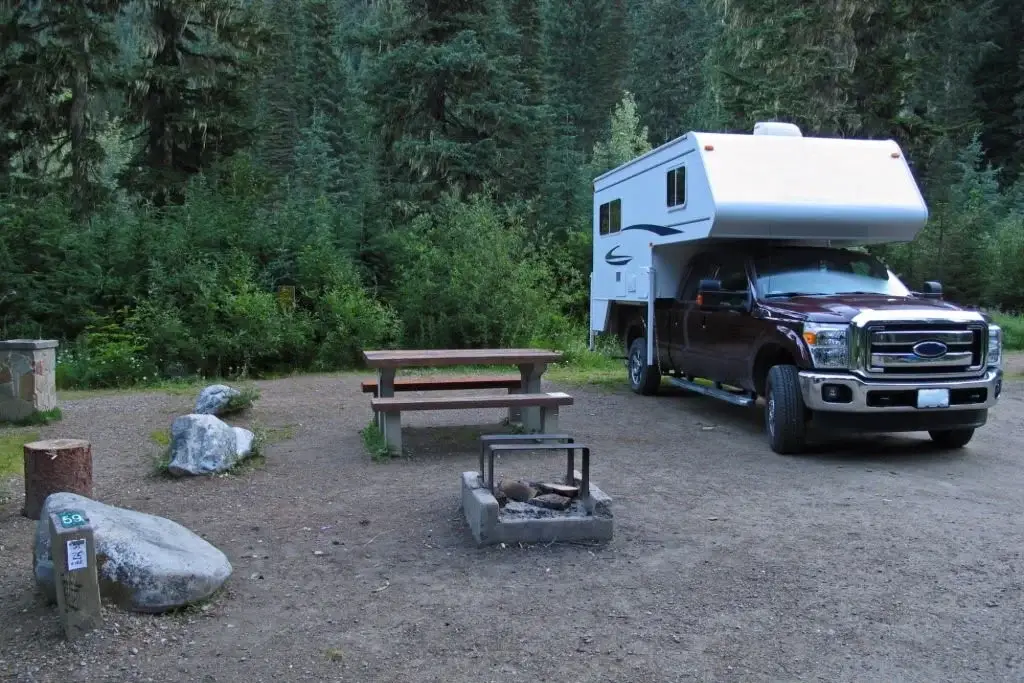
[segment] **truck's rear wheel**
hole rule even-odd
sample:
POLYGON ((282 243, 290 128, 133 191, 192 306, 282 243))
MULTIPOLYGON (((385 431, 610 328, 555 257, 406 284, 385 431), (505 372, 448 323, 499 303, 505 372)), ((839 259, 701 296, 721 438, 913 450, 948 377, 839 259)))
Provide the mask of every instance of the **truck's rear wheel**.
POLYGON ((967 444, 972 438, 975 430, 971 428, 964 429, 942 430, 930 430, 929 435, 936 444, 943 448, 950 448, 952 449, 961 448, 967 444))
POLYGON ((803 450, 806 438, 807 409, 804 404, 799 384, 798 368, 791 365, 775 365, 769 371, 766 383, 766 408, 765 413, 766 429, 771 447, 777 454, 794 454, 803 450))
POLYGON ((630 347, 628 358, 628 371, 631 388, 634 392, 644 395, 652 395, 656 393, 661 381, 661 376, 657 366, 647 365, 647 343, 645 337, 639 337, 633 341, 630 347))

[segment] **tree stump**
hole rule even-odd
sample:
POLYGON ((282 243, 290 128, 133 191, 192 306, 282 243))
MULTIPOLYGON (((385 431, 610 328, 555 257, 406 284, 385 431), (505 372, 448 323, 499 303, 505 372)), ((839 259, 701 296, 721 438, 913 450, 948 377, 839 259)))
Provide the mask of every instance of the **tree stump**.
POLYGON ((31 519, 38 520, 47 496, 57 492, 68 492, 92 498, 93 487, 91 445, 88 441, 75 439, 56 439, 25 443, 23 450, 24 460, 25 502, 22 514, 31 519))

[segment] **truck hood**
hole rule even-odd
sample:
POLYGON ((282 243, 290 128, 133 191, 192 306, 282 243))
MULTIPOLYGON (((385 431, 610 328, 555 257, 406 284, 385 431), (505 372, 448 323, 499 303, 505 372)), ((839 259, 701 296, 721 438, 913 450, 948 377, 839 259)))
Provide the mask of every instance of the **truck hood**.
POLYGON ((942 300, 913 297, 904 297, 880 295, 832 295, 830 296, 798 296, 786 299, 762 301, 761 308, 785 317, 790 317, 812 322, 833 323, 849 322, 857 315, 865 310, 885 311, 916 310, 932 310, 941 316, 941 311, 963 311, 972 310, 942 300))

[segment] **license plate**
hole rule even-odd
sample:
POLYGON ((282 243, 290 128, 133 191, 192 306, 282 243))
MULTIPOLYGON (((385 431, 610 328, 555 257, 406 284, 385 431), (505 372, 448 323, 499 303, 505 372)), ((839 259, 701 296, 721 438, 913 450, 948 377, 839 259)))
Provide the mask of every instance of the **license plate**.
POLYGON ((949 407, 949 389, 918 389, 917 404, 918 409, 939 408, 945 408, 949 407))

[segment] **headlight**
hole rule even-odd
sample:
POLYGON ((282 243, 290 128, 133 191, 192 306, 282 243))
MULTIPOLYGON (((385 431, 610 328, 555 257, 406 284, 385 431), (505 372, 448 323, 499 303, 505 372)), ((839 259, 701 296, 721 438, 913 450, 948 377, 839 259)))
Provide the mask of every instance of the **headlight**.
POLYGON ((808 322, 803 325, 803 338, 810 351, 813 363, 816 368, 847 369, 849 365, 848 325, 842 324, 834 324, 812 323, 808 322))
POLYGON ((997 367, 1001 366, 1002 336, 1002 330, 998 325, 990 324, 988 328, 989 332, 988 343, 988 365, 991 367, 997 367))

